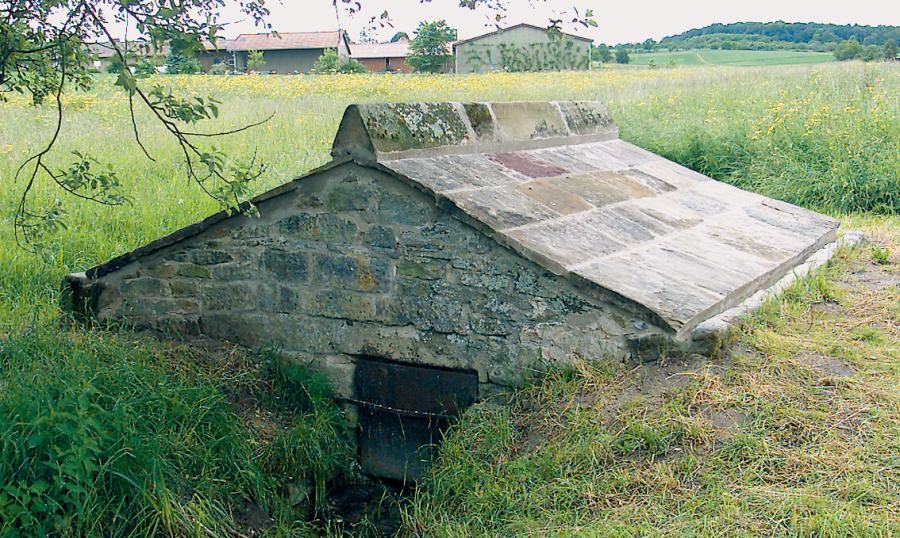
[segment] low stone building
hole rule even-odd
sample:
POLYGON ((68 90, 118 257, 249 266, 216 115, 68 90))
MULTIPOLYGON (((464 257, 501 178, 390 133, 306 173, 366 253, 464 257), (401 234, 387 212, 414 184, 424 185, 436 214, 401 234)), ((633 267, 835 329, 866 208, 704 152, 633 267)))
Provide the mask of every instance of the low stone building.
POLYGON ((771 285, 835 238, 836 220, 717 182, 619 139, 616 127, 602 104, 562 103, 492 103, 373 104, 348 107, 333 144, 333 162, 255 199, 261 217, 219 214, 81 274, 68 276, 65 285, 74 307, 103 322, 116 322, 173 335, 204 335, 250 346, 275 345, 284 353, 330 374, 343 401, 359 414, 361 456, 364 468, 377 475, 399 477, 417 475, 427 458, 415 456, 417 447, 429 443, 461 408, 499 388, 521 385, 549 367, 582 359, 618 361, 667 346, 694 348, 697 327, 771 285))

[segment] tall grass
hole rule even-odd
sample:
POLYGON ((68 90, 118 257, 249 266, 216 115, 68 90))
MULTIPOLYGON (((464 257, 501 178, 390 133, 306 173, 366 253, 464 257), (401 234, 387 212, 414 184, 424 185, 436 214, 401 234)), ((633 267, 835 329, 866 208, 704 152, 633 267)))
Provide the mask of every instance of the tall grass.
POLYGON ((239 417, 226 394, 235 389, 191 366, 192 355, 182 352, 180 369, 164 368, 165 360, 145 349, 135 348, 117 338, 42 330, 0 340, 0 503, 0 535, 137 536, 226 536, 240 529, 240 514, 246 507, 258 505, 288 522, 303 514, 290 511, 287 488, 312 483, 311 493, 322 499, 325 479, 340 473, 351 462, 341 418, 322 379, 296 367, 268 361, 268 374, 243 380, 270 403, 262 408, 290 414, 289 426, 278 429, 273 439, 262 443, 239 417), (273 396, 286 389, 297 390, 302 382, 307 398, 289 394, 288 401, 274 405, 273 396))

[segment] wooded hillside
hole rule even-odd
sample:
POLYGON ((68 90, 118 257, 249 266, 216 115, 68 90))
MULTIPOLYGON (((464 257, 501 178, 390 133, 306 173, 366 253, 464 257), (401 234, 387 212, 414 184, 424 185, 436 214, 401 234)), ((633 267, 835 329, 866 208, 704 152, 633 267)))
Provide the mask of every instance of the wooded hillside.
POLYGON ((789 23, 780 21, 763 23, 759 22, 717 23, 663 38, 658 45, 664 48, 704 48, 772 50, 786 49, 801 50, 829 50, 839 43, 849 39, 854 39, 864 45, 882 45, 890 41, 900 41, 900 27, 889 26, 843 25, 816 23, 789 23))

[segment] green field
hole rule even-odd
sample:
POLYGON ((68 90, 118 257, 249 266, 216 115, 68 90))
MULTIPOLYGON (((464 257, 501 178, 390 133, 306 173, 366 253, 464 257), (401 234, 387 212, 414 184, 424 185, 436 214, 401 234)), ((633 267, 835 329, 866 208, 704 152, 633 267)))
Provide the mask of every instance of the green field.
MULTIPOLYGON (((756 536, 890 536, 899 533, 900 481, 896 456, 900 451, 900 289, 900 195, 900 66, 848 62, 806 66, 647 69, 605 68, 592 72, 453 76, 160 76, 150 80, 189 95, 214 95, 222 101, 220 123, 199 125, 198 129, 227 128, 276 114, 272 122, 210 143, 238 158, 255 155, 270 166, 253 188, 260 193, 327 161, 330 144, 345 105, 359 101, 597 99, 608 103, 623 138, 723 181, 838 216, 848 229, 866 229, 874 244, 841 253, 832 269, 809 278, 747 322, 724 358, 691 357, 684 363, 603 368, 588 361, 574 371, 554 371, 539 385, 514 394, 512 408, 477 405, 452 434, 439 463, 398 517, 404 534, 419 536, 756 536)), ((146 159, 133 141, 126 98, 102 75, 92 91, 65 96, 63 135, 48 164, 55 168, 70 165, 75 149, 90 154, 117 170, 130 205, 105 209, 81 200, 65 199, 65 227, 53 232, 37 255, 17 247, 11 221, 23 184, 11 180, 21 162, 46 144, 55 126, 52 106, 35 108, 23 97, 0 103, 0 424, 0 536, 268 535, 283 536, 375 532, 366 522, 350 527, 330 496, 339 483, 357 478, 340 412, 329 400, 326 381, 278 358, 277 349, 245 350, 173 344, 74 323, 57 308, 61 276, 97 264, 215 212, 218 206, 187 181, 176 143, 140 111, 141 138, 157 162, 146 159)), ((53 207, 61 192, 45 180, 36 186, 35 207, 53 207)))
POLYGON ((780 50, 770 51, 736 50, 689 50, 687 51, 636 53, 630 55, 630 63, 636 65, 649 65, 652 61, 657 67, 676 66, 705 66, 716 65, 739 66, 768 66, 783 65, 816 64, 833 61, 833 54, 826 52, 784 51, 780 50))

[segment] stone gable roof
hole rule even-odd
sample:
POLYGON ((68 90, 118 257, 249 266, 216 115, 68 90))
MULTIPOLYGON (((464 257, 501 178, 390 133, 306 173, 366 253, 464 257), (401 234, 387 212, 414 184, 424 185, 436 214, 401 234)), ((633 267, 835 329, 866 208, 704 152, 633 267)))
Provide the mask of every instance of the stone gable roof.
POLYGON ((766 288, 815 251, 833 240, 838 222, 822 215, 721 183, 619 139, 616 128, 604 106, 598 103, 454 103, 363 105, 347 109, 332 154, 372 162, 453 205, 502 244, 559 275, 599 287, 636 302, 657 314, 674 332, 685 333, 704 320, 734 306, 759 289, 766 288))
MULTIPOLYGON (((686 337, 697 324, 736 305, 754 293, 773 284, 817 250, 833 241, 838 222, 825 216, 718 182, 619 139, 617 128, 603 104, 590 102, 544 102, 540 103, 403 103, 354 105, 347 108, 335 138, 329 168, 351 161, 387 172, 434 197, 438 203, 453 208, 457 216, 520 255, 577 284, 621 297, 651 312, 680 337, 686 337)), ((196 235, 229 217, 223 212, 86 272, 89 279, 113 272, 137 259, 196 235)), ((255 204, 294 190, 298 179, 255 199, 255 204)))

